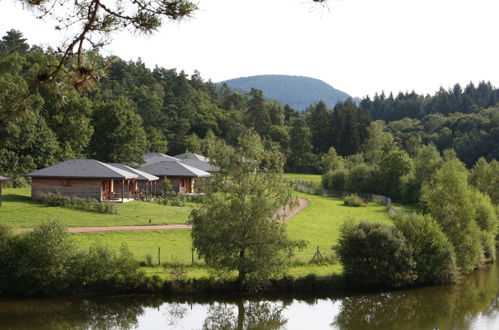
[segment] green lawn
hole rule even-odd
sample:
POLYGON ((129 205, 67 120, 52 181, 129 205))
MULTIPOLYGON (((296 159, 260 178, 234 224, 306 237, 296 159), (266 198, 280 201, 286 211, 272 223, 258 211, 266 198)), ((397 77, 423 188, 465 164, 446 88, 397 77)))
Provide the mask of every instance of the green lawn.
POLYGON ((287 179, 291 181, 303 181, 320 183, 322 178, 322 176, 318 174, 301 174, 287 173, 283 176, 287 179))
MULTIPOLYGON (((319 196, 297 193, 298 196, 306 198, 311 202, 310 206, 301 211, 286 224, 289 234, 292 238, 308 240, 309 244, 306 249, 297 253, 295 259, 302 263, 306 263, 313 257, 318 245, 323 256, 331 255, 331 246, 338 240, 338 231, 341 224, 348 218, 359 220, 376 221, 387 223, 391 223, 385 204, 369 203, 368 207, 362 208, 347 207, 343 205, 343 200, 338 198, 319 196)), ((157 264, 157 257, 158 247, 161 248, 161 263, 165 262, 186 265, 191 265, 191 242, 189 229, 170 231, 116 232, 97 234, 83 234, 73 235, 74 240, 83 248, 87 248, 93 244, 107 245, 114 249, 119 248, 122 242, 126 243, 140 261, 144 261, 147 254, 151 255, 153 262, 157 264)), ((322 266, 308 265, 291 267, 287 274, 292 276, 299 277, 314 274, 318 276, 325 276, 334 272, 341 272, 341 266, 337 264, 329 266, 322 266)), ((209 276, 208 269, 201 267, 188 267, 188 276, 195 277, 209 276)), ((154 274, 163 277, 168 277, 168 271, 160 267, 145 267, 146 273, 150 275, 154 274)), ((203 263, 195 256, 196 263, 203 263)))
POLYGON ((117 202, 118 214, 105 214, 74 209, 67 207, 48 207, 41 203, 35 202, 30 197, 31 192, 30 188, 6 188, 3 194, 3 205, 0 209, 0 222, 11 226, 15 228, 32 227, 48 219, 59 219, 69 227, 100 226, 111 226, 144 225, 149 224, 149 219, 153 225, 166 224, 180 224, 185 223, 190 212, 190 207, 177 207, 165 206, 149 202, 145 202, 135 201, 122 204, 117 202))
POLYGON ((286 224, 288 232, 291 238, 308 240, 309 244, 307 248, 297 254, 297 258, 301 261, 311 259, 316 251, 318 246, 323 256, 327 255, 331 253, 331 246, 336 243, 339 233, 339 229, 342 223, 349 218, 356 220, 376 221, 389 224, 393 222, 388 215, 386 206, 382 204, 369 202, 367 207, 349 207, 343 205, 343 199, 333 197, 319 196, 300 193, 296 193, 296 195, 310 200, 310 205, 295 216, 286 224))

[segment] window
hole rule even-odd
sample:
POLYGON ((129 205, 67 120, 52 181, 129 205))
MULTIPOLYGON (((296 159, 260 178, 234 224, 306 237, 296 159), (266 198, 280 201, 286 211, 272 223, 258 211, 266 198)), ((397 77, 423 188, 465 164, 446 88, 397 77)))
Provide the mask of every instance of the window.
POLYGON ((65 187, 71 187, 71 181, 68 179, 63 179, 63 181, 62 186, 65 187))

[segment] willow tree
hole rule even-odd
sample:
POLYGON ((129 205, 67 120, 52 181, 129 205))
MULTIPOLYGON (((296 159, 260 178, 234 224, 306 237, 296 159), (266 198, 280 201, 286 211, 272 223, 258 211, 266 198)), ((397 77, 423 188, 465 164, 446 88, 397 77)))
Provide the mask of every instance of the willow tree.
POLYGON ((191 233, 194 247, 207 264, 220 274, 238 271, 238 283, 243 287, 254 287, 260 285, 272 276, 282 274, 286 269, 290 258, 296 248, 304 247, 305 242, 288 239, 285 226, 282 222, 284 214, 278 211, 285 206, 292 207, 296 202, 289 184, 285 183, 282 176, 284 161, 284 157, 275 147, 269 146, 265 147, 257 134, 251 133, 239 139, 239 146, 234 148, 215 141, 210 148, 210 160, 222 170, 215 175, 207 188, 205 201, 201 207, 192 211, 189 222, 194 226, 191 233))

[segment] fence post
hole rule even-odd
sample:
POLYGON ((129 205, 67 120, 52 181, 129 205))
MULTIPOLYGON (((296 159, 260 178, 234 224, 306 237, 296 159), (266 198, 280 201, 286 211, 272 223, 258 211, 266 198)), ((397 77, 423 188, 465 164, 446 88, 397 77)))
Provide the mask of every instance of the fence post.
POLYGON ((162 265, 161 264, 160 259, 160 247, 158 247, 158 266, 162 265))

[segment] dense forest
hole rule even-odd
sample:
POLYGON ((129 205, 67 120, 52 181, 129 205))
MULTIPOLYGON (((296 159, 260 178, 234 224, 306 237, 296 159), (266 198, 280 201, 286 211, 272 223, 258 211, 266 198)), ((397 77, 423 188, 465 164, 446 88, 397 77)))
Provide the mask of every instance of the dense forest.
POLYGON ((400 94, 396 97, 378 95, 372 100, 366 97, 358 105, 350 99, 338 103, 331 109, 323 102, 310 105, 304 112, 299 112, 289 106, 268 100, 260 90, 252 89, 246 94, 203 80, 199 73, 188 75, 175 69, 156 67, 151 70, 140 60, 128 62, 118 58, 105 58, 95 53, 88 53, 86 58, 103 64, 98 86, 81 86, 69 71, 66 79, 55 84, 43 83, 44 68, 57 65, 57 57, 53 51, 29 45, 21 32, 10 30, 0 41, 0 174, 13 177, 20 177, 29 171, 71 158, 86 157, 104 161, 137 164, 143 161, 141 157, 145 152, 162 152, 173 154, 189 151, 203 153, 208 140, 220 138, 233 146, 242 133, 253 130, 270 143, 274 143, 286 156, 286 170, 295 172, 322 173, 321 158, 333 147, 340 156, 349 156, 365 150, 373 120, 384 120, 378 124, 384 132, 390 132, 401 149, 413 157, 418 146, 433 143, 440 152, 452 147, 469 168, 482 156, 489 160, 499 158, 499 108, 497 104, 499 93, 490 83, 482 82, 476 87, 471 83, 463 89, 458 84, 450 90, 441 89, 434 95, 400 94))

